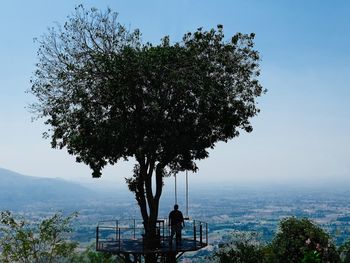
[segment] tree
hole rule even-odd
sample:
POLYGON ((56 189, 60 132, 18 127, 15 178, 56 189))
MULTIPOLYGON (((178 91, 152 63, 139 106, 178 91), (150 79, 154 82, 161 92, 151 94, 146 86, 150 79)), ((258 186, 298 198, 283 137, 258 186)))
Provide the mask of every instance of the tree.
POLYGON ((289 263, 311 262, 330 262, 335 263, 340 262, 340 258, 332 241, 327 233, 313 222, 306 218, 299 219, 294 217, 282 219, 280 223, 279 231, 274 238, 271 244, 273 252, 273 256, 271 262, 284 262, 287 258, 289 263))
POLYGON ((253 49, 254 34, 247 35, 238 33, 225 42, 222 25, 207 32, 200 28, 192 33, 186 33, 180 42, 171 43, 169 37, 165 36, 159 45, 142 44, 139 30, 129 31, 117 22, 117 14, 108 9, 104 14, 96 9, 86 10, 79 5, 75 12, 62 27, 53 28, 39 40, 38 61, 32 83, 31 92, 38 100, 31 106, 35 116, 45 118, 45 123, 51 127, 44 135, 51 138, 51 146, 55 148, 67 148, 68 153, 76 156, 76 162, 83 162, 91 167, 94 177, 100 177, 102 168, 108 164, 113 165, 122 159, 135 158, 136 162, 132 176, 126 180, 131 191, 135 193, 144 223, 146 239, 153 240, 156 234, 156 223, 164 177, 185 170, 197 171, 196 161, 208 157, 208 149, 213 148, 217 142, 229 140, 238 136, 241 130, 252 132, 250 118, 257 114, 256 99, 264 92, 257 79, 259 75, 259 56, 257 51, 253 49), (154 177, 155 187, 151 186, 154 177))
POLYGON ((76 217, 76 213, 66 217, 59 213, 53 215, 53 216, 43 220, 37 225, 32 224, 22 219, 16 219, 8 210, 0 214, 1 231, 0 246, 2 252, 0 256, 1 262, 8 263, 39 263, 70 262, 70 258, 74 256, 74 253, 77 243, 67 239, 67 237, 72 230, 71 226, 71 222, 74 217, 76 217))

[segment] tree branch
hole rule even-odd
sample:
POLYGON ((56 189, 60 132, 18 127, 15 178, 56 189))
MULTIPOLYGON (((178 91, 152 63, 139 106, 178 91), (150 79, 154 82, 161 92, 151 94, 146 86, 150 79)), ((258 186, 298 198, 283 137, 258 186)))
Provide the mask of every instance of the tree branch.
POLYGON ((162 192, 163 184, 163 172, 164 166, 160 163, 158 163, 156 169, 156 191, 155 198, 158 202, 159 200, 162 192))

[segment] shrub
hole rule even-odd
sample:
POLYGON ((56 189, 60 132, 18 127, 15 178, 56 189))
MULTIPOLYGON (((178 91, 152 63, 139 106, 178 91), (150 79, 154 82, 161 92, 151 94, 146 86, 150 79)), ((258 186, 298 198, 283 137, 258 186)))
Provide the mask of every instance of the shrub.
POLYGON ((274 238, 271 244, 273 255, 273 262, 279 263, 283 263, 287 262, 292 263, 300 263, 327 262, 336 263, 340 262, 340 258, 335 246, 327 233, 313 222, 305 218, 299 219, 294 217, 282 219, 279 227, 279 231, 274 238))
POLYGON ((39 224, 30 223, 23 219, 15 218, 8 210, 0 214, 1 231, 0 246, 2 252, 0 256, 0 261, 4 263, 22 263, 33 262, 37 263, 46 262, 70 262, 70 258, 72 257, 77 246, 77 243, 69 240, 67 235, 72 231, 71 224, 72 219, 76 217, 76 212, 65 218, 61 213, 57 213, 50 217, 43 220, 39 224))

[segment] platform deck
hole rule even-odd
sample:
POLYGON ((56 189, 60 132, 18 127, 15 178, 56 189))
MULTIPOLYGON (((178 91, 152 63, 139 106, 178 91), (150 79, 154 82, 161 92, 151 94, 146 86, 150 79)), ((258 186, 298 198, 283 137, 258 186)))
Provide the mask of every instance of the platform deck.
POLYGON ((142 239, 135 239, 121 240, 120 242, 112 241, 99 241, 97 245, 97 250, 103 252, 108 252, 114 254, 124 253, 137 254, 145 254, 152 253, 165 254, 171 252, 175 252, 179 253, 183 252, 199 250, 207 245, 206 243, 201 243, 192 239, 183 238, 181 244, 176 244, 175 239, 170 243, 169 239, 165 239, 160 242, 160 245, 155 248, 150 249, 146 248, 142 239))

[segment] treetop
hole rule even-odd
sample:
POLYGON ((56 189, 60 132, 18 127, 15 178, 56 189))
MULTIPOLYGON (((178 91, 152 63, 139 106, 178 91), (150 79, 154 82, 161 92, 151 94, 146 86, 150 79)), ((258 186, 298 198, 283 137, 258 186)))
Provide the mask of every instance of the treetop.
POLYGON ((85 10, 83 6, 78 6, 75 12, 62 27, 58 26, 52 28, 39 41, 38 59, 31 89, 38 101, 31 106, 37 117, 43 117, 50 128, 46 134, 51 140, 52 147, 62 148, 66 147, 69 153, 75 155, 78 162, 84 162, 92 168, 94 177, 100 177, 102 168, 108 163, 115 164, 121 159, 135 157, 139 164, 152 163, 173 172, 198 169, 194 161, 208 157, 208 148, 213 148, 218 141, 227 141, 238 136, 241 130, 252 132, 250 118, 256 115, 259 111, 256 100, 264 91, 258 80, 259 71, 259 54, 254 48, 254 34, 236 34, 226 42, 222 25, 207 31, 199 28, 194 32, 185 33, 181 41, 172 43, 169 36, 165 36, 159 44, 142 43, 140 30, 130 31, 117 22, 117 14, 109 9, 104 13, 96 9, 85 10))

